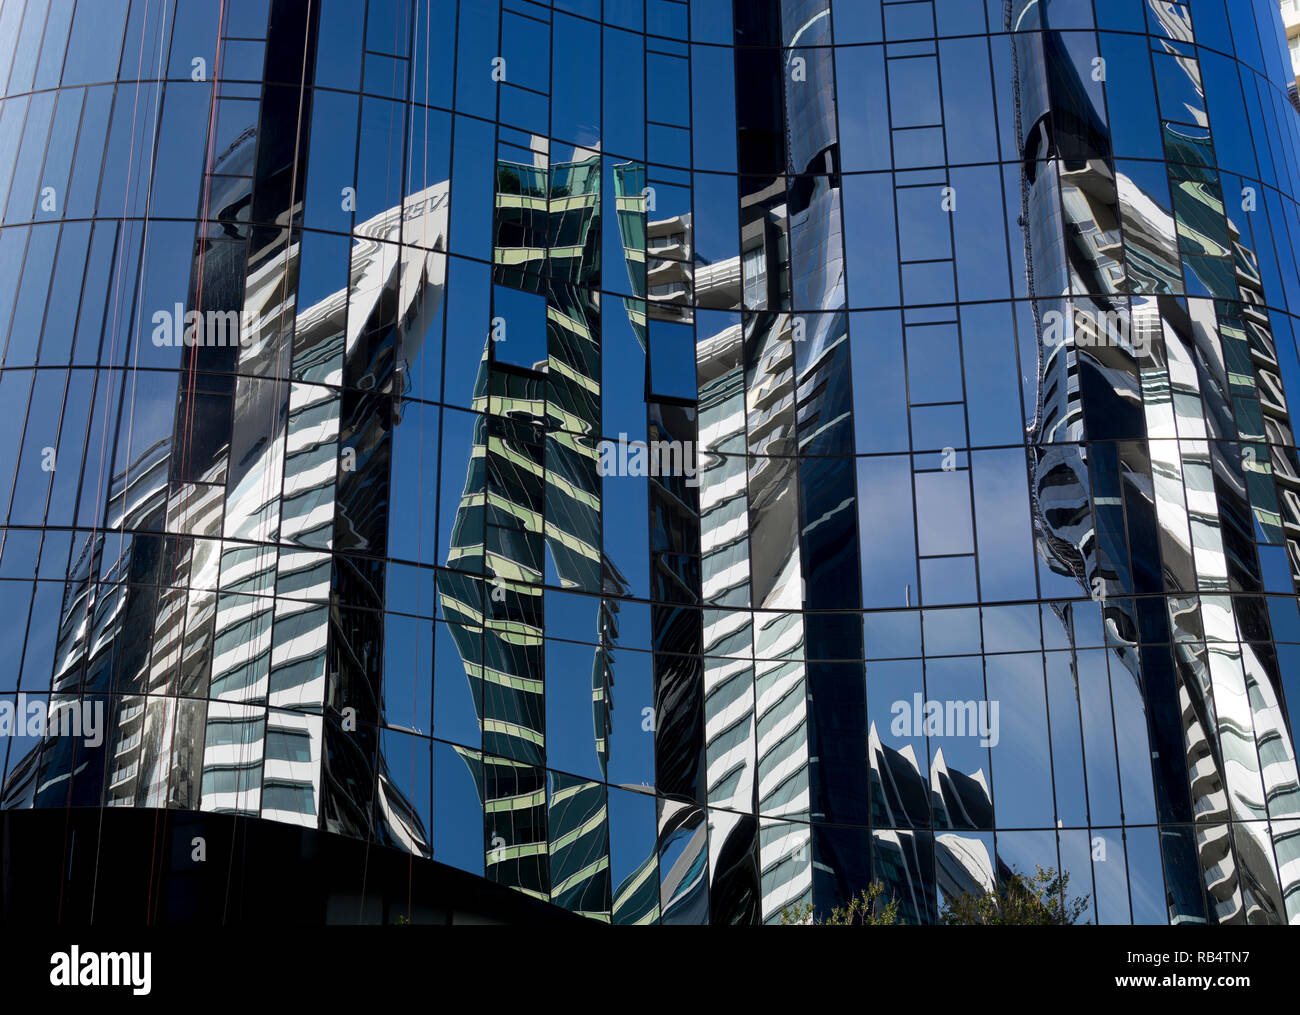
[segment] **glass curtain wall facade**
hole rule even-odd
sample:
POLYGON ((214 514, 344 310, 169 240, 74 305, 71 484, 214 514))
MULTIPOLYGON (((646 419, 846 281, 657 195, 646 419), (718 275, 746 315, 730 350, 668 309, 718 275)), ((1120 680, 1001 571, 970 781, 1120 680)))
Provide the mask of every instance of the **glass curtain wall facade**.
POLYGON ((1300 695, 1300 463, 1288 400, 1299 396, 1299 135, 1278 7, 1268 0, 4 0, 0 5, 0 606, 0 807, 214 811, 333 832, 435 860, 608 924, 774 923, 797 904, 825 913, 879 879, 907 922, 936 922, 945 900, 1039 866, 1067 872, 1093 923, 1300 923, 1300 787, 1292 729, 1300 695), (71 714, 104 717, 96 737, 49 719, 71 714))

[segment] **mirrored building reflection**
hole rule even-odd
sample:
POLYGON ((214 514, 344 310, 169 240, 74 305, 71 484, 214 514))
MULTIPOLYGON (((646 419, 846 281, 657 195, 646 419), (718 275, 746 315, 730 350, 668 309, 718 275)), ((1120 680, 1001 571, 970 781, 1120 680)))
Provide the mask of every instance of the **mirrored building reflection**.
POLYGON ((1272 0, 1085 4, 1039 0, 647 0, 631 3, 420 0, 167 4, 0 4, 0 401, 0 626, 11 649, 0 669, 0 705, 104 717, 99 735, 0 719, 0 807, 17 812, 118 810, 177 822, 235 818, 398 856, 410 870, 446 870, 539 912, 612 924, 780 924, 808 907, 819 920, 878 882, 905 923, 941 923, 948 904, 1041 868, 1063 874, 1090 923, 1273 924, 1300 922, 1300 784, 1293 725, 1300 680, 1300 465, 1290 407, 1299 386, 1296 150, 1280 19, 1272 0))

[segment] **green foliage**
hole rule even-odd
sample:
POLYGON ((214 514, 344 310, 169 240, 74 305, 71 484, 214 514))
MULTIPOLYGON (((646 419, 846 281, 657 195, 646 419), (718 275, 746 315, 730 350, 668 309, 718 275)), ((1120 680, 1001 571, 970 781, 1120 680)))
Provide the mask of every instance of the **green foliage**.
POLYGON ((508 167, 498 164, 496 174, 496 188, 499 193, 515 195, 523 194, 524 189, 522 181, 518 172, 508 167))
MULTIPOLYGON (((1016 871, 990 891, 968 892, 946 901, 939 921, 946 925, 1003 925, 1044 926, 1077 924, 1090 907, 1089 895, 1069 898, 1069 874, 1036 865, 1034 875, 1026 875, 1016 871)), ((806 925, 896 925, 898 921, 898 902, 892 899, 882 902, 885 886, 881 881, 875 881, 844 907, 836 907, 824 921, 815 918, 815 907, 811 903, 782 908, 780 924, 785 926, 806 925)))
POLYGON ((975 893, 968 892, 950 899, 945 905, 939 921, 946 925, 1012 925, 1029 926, 1074 925, 1089 908, 1089 895, 1068 899, 1069 874, 1036 865, 1036 873, 1030 877, 1016 871, 992 890, 975 893))
POLYGON ((828 925, 832 926, 855 925, 895 925, 898 918, 898 904, 893 898, 880 905, 880 899, 884 892, 884 884, 878 879, 848 902, 847 906, 834 908, 824 921, 815 920, 814 907, 811 903, 782 908, 780 924, 784 926, 803 925, 828 925))

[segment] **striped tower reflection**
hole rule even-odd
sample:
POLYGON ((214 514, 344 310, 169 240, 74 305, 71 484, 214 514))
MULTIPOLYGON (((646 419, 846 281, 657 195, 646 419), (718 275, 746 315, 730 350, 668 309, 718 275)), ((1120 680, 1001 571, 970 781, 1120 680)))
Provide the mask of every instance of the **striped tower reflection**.
MULTIPOLYGON (((1108 129, 1082 73, 1059 48, 1059 33, 1037 32, 1038 4, 1006 3, 1007 26, 1015 31, 1016 124, 1025 153, 1021 211, 1039 351, 1038 409, 1029 430, 1036 527, 1043 561, 1101 601, 1112 658, 1111 678, 1132 680, 1149 716, 1171 922, 1267 923, 1300 921, 1300 869, 1284 858, 1300 804, 1295 754, 1281 707, 1279 662, 1269 632, 1259 561, 1266 547, 1286 544, 1295 576, 1295 453, 1256 261, 1225 208, 1206 114, 1189 106, 1188 124, 1162 121, 1170 211, 1163 180, 1153 185, 1112 169, 1108 129), (1051 307, 1074 329, 1071 342, 1049 341, 1044 312, 1051 307), (1157 616, 1139 599, 1145 633, 1140 638, 1132 601, 1118 598, 1136 593, 1163 597, 1157 616), (1097 321, 1116 322, 1122 341, 1098 341, 1097 321), (1159 549, 1134 542, 1149 528, 1159 549), (1163 742, 1165 728, 1181 729, 1180 742, 1163 742), (1137 430, 1147 440, 1107 442, 1137 430), (1199 872, 1179 863, 1188 854, 1199 858, 1199 872)), ((1153 46, 1204 106, 1204 92, 1186 8, 1152 2, 1153 46)), ((1058 614, 1073 649, 1072 610, 1058 605, 1058 614)))

